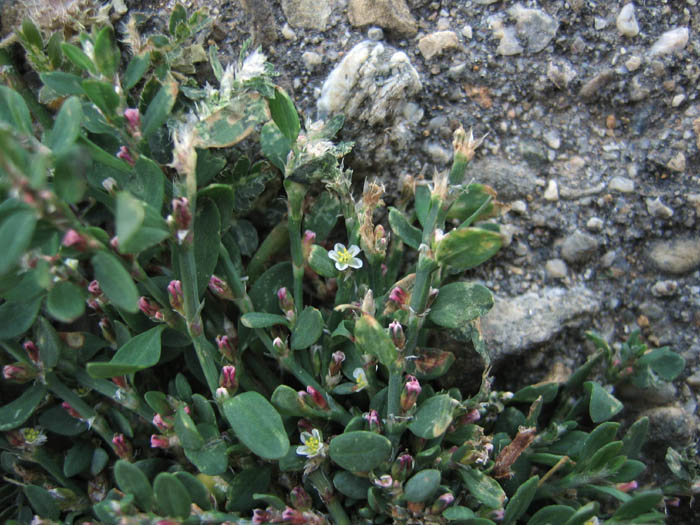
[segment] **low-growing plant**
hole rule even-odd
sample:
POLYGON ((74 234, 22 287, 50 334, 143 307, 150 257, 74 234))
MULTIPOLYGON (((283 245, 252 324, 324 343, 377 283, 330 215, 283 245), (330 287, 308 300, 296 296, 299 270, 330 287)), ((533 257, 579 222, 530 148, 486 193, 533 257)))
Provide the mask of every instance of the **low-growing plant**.
POLYGON ((177 6, 166 33, 140 37, 132 20, 124 32, 135 54, 125 65, 112 27, 93 27, 72 43, 45 42, 43 32, 27 19, 19 37, 43 83, 38 96, 23 84, 5 55, 4 86, 0 86, 0 243, 0 343, 3 368, 0 461, 6 482, 0 490, 1 517, 9 523, 49 522, 158 523, 424 523, 505 524, 660 523, 662 492, 652 487, 634 490, 645 465, 638 459, 649 421, 641 418, 618 438, 619 424, 610 420, 624 408, 610 388, 624 380, 645 388, 677 377, 684 364, 670 349, 647 350, 636 335, 614 351, 601 337, 590 334, 599 350, 575 372, 510 393, 491 390, 488 349, 481 337, 479 320, 494 304, 489 289, 461 277, 496 254, 502 245, 496 218, 502 209, 490 187, 464 180, 479 141, 460 129, 455 132, 453 168, 426 181, 409 179, 394 207, 384 210, 382 185, 367 181, 358 199, 341 160, 352 145, 332 142, 344 120, 302 124, 291 98, 273 82, 272 71, 261 52, 244 48, 238 61, 224 68, 213 46, 206 55, 217 85, 198 86, 187 73, 187 50, 198 49, 207 18, 177 6), (438 346, 438 334, 458 339, 485 359, 485 373, 463 389, 440 382, 457 357, 438 346), (283 190, 287 219, 274 209, 283 190))

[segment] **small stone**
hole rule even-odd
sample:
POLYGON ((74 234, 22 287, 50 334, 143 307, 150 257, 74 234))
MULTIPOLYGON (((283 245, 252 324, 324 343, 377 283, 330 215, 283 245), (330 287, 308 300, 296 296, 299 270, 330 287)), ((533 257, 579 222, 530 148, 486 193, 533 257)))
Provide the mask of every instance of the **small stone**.
POLYGON ((594 20, 594 26, 595 30, 599 31, 605 28, 608 24, 607 20, 601 17, 595 17, 594 20))
POLYGON ((466 25, 462 28, 461 33, 465 39, 470 40, 471 40, 473 35, 473 31, 471 25, 466 25))
POLYGON ((565 239, 561 247, 561 254, 563 259, 570 263, 579 263, 587 261, 597 252, 599 244, 596 238, 578 230, 565 239))
POLYGON ((377 41, 383 40, 384 36, 383 30, 381 28, 377 27, 371 27, 368 31, 368 38, 372 40, 377 41))
POLYGON ((549 277, 556 279, 565 279, 568 273, 568 268, 565 262, 561 259, 556 259, 552 259, 547 261, 545 265, 545 270, 549 277))
POLYGON ((559 133, 556 129, 552 128, 546 131, 543 135, 545 141, 549 147, 556 150, 560 148, 561 144, 561 139, 559 133))
POLYGON ((459 47, 459 41, 457 35, 452 31, 437 31, 439 32, 432 33, 421 38, 418 43, 418 47, 425 59, 428 60, 432 59, 434 56, 442 54, 446 49, 457 48, 459 47))
POLYGON ((636 71, 641 65, 641 58, 635 55, 634 55, 629 58, 629 59, 625 61, 625 67, 631 72, 636 71))
POLYGON ((536 175, 533 169, 525 164, 512 164, 498 157, 484 157, 475 160, 470 164, 472 173, 478 173, 481 183, 487 184, 495 189, 501 201, 507 202, 523 198, 534 193, 536 189, 536 175))
POLYGON ((521 215, 526 213, 527 211, 527 204, 522 200, 514 200, 510 205, 510 210, 521 215))
POLYGON ((635 37, 639 32, 639 26, 635 16, 634 3, 627 3, 620 11, 616 20, 617 28, 621 35, 627 37, 635 37))
POLYGON ((678 287, 677 282, 672 280, 657 281, 652 287, 651 291, 654 296, 659 297, 671 296, 674 295, 678 287))
POLYGON ((682 152, 678 152, 675 156, 671 158, 667 165, 667 168, 675 172, 684 172, 686 168, 686 157, 682 152))
POLYGON ((687 446, 688 442, 692 439, 696 424, 691 415, 681 408, 676 406, 663 406, 644 411, 638 416, 643 417, 648 417, 650 425, 648 436, 649 442, 660 445, 664 447, 682 447, 687 446))
POLYGON ((603 230, 604 221, 597 217, 591 217, 586 224, 586 228, 590 231, 595 232, 599 232, 603 230))
POLYGON ((611 179, 608 185, 609 190, 613 191, 617 191, 621 193, 630 193, 634 191, 635 187, 635 183, 633 180, 626 177, 616 176, 611 179))
POLYGON ((281 32, 283 36, 286 40, 292 41, 296 39, 296 34, 289 24, 285 23, 281 30, 281 32))
POLYGON ((577 76, 577 73, 569 62, 563 59, 558 59, 549 62, 547 72, 547 77, 557 88, 562 89, 566 88, 571 81, 577 76))
POLYGON ((607 68, 597 74, 592 78, 583 84, 579 92, 579 96, 586 101, 591 101, 597 98, 600 94, 603 88, 613 80, 616 75, 614 69, 607 68))
POLYGON ((493 36, 500 41, 497 51, 500 55, 507 56, 516 55, 522 53, 524 49, 521 45, 517 38, 515 28, 505 26, 500 16, 491 16, 488 20, 490 26, 493 32, 493 36))
POLYGON ((557 20, 542 10, 526 8, 519 3, 509 9, 509 13, 516 21, 516 27, 518 39, 525 44, 526 50, 531 53, 538 53, 547 47, 556 34, 559 25, 557 20))
POLYGON ((545 200, 550 201, 557 201, 559 198, 559 194, 557 182, 555 180, 551 179, 549 182, 547 187, 544 193, 545 200))
POLYGON ((662 203, 659 197, 653 199, 650 198, 646 199, 646 205, 648 213, 653 216, 660 219, 667 219, 673 216, 674 212, 671 208, 667 206, 662 203))
POLYGON ((688 385, 697 390, 699 390, 700 388, 700 370, 694 373, 687 378, 686 381, 688 385))
POLYGON ((447 164, 451 159, 451 153, 447 149, 443 148, 440 144, 431 142, 425 145, 424 150, 431 158, 436 164, 447 164))
POLYGON ((307 51, 302 54, 302 58, 308 70, 313 70, 314 68, 322 63, 322 56, 318 53, 311 51, 307 51))
POLYGON ((612 266, 617 258, 617 254, 615 250, 610 250, 604 254, 601 258, 600 263, 602 268, 608 268, 612 266))
POLYGON ((282 0, 281 2, 283 11, 288 22, 291 26, 296 27, 314 29, 321 31, 326 30, 331 11, 331 5, 330 0, 282 0))
POLYGON ((662 34, 660 38, 654 43, 649 52, 650 56, 662 55, 683 49, 687 44, 689 37, 689 30, 685 27, 681 27, 670 30, 662 34))
POLYGON ((700 238, 677 238, 675 239, 662 241, 652 244, 648 254, 652 263, 658 270, 676 275, 684 274, 694 270, 700 265, 700 238))
POLYGON ((355 27, 361 27, 369 25, 375 25, 397 33, 402 36, 410 37, 417 33, 417 24, 404 0, 350 0, 347 11, 350 24, 355 27))
POLYGON ((675 108, 679 106, 685 101, 686 97, 684 94, 679 94, 674 96, 671 102, 671 106, 675 108))

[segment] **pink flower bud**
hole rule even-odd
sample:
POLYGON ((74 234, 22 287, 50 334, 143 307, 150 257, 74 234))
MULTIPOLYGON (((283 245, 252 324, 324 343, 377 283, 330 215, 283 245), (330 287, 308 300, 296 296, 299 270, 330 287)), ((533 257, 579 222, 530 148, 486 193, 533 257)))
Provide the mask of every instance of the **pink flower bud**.
POLYGON ((169 294, 169 301, 172 308, 176 311, 182 313, 183 311, 183 304, 184 300, 182 288, 181 281, 177 280, 172 280, 168 285, 167 289, 169 294))
POLYGON ((169 430, 171 428, 171 424, 170 424, 165 420, 164 420, 160 414, 156 413, 152 421, 153 425, 157 427, 161 432, 169 430))
POLYGON ((467 424, 475 423, 475 422, 480 420, 481 416, 481 415, 478 409, 472 409, 472 410, 462 417, 462 423, 467 424))
POLYGON ((417 379, 413 376, 408 375, 400 399, 400 404, 403 411, 405 412, 409 410, 414 406, 421 391, 421 387, 417 379))
POLYGON ((255 509, 253 512, 252 522, 257 525, 261 524, 272 523, 273 518, 273 514, 269 510, 255 509))
POLYGON ((390 323, 389 328, 389 332, 393 341, 395 346, 400 350, 404 349, 406 343, 406 339, 403 328, 400 322, 395 320, 390 323))
POLYGON ((155 448, 168 449, 170 446, 170 442, 169 438, 161 435, 153 434, 150 439, 151 448, 155 448))
POLYGON ((272 344, 274 349, 279 355, 283 355, 285 354, 287 350, 287 346, 285 342, 279 337, 277 337, 273 340, 272 344))
POLYGON ((178 230, 188 230, 190 227, 192 218, 189 206, 189 200, 185 197, 180 197, 172 200, 173 219, 178 230))
POLYGON ((124 390, 128 388, 128 384, 125 376, 116 376, 111 378, 112 382, 118 386, 119 388, 124 389, 124 390))
POLYGON ((75 249, 81 252, 85 251, 87 247, 87 240, 84 236, 73 229, 69 229, 64 235, 62 241, 62 245, 66 247, 70 247, 75 249))
POLYGON ((220 335, 216 337, 216 341, 219 351, 226 359, 230 361, 234 361, 235 351, 234 345, 229 337, 225 335, 220 335))
POLYGON ((372 409, 367 413, 363 414, 363 417, 368 423, 370 431, 381 432, 381 421, 379 415, 377 411, 372 409))
POLYGON ((131 132, 139 130, 141 125, 140 116, 140 111, 136 108, 126 108, 124 112, 124 116, 126 119, 131 132))
POLYGON ((316 233, 310 230, 305 230, 302 240, 302 254, 305 261, 309 261, 310 253, 316 238, 316 233))
POLYGON ((138 302, 138 306, 141 312, 148 317, 155 321, 163 321, 164 318, 159 306, 155 303, 151 302, 147 297, 141 296, 138 302))
POLYGON ((286 287, 278 289, 277 293, 278 301, 279 308, 283 311, 288 320, 293 322, 295 317, 295 310, 294 299, 291 293, 290 294, 286 287))
POLYGON ((98 281, 96 280, 92 280, 88 285, 88 292, 94 295, 97 296, 101 295, 102 292, 98 281))
POLYGON ((107 317, 102 317, 98 323, 101 333, 104 339, 113 344, 116 343, 116 338, 110 322, 107 317))
POLYGON ((306 390, 311 398, 314 405, 322 410, 328 410, 328 404, 326 400, 321 393, 317 391, 313 386, 307 386, 306 390))
POLYGON ((220 297, 224 299, 233 300, 233 295, 229 286, 227 282, 216 276, 212 275, 209 281, 208 285, 211 291, 220 297))
POLYGON ((132 454, 132 447, 130 443, 126 440, 123 434, 115 434, 112 440, 112 442, 115 448, 115 453, 119 458, 129 460, 132 454))
POLYGON ((237 388, 236 371, 235 367, 230 365, 225 365, 222 369, 220 381, 220 385, 230 391, 235 391, 237 388))
POLYGON ((307 523, 307 519, 304 517, 303 513, 297 510, 287 507, 282 514, 282 518, 283 522, 288 523, 295 525, 303 525, 307 523))
POLYGON ((311 509, 312 503, 311 497, 309 495, 301 485, 297 485, 291 490, 290 495, 290 499, 293 507, 302 511, 311 509))
POLYGON ((397 286, 392 289, 389 296, 389 300, 394 302, 398 304, 399 306, 403 306, 407 302, 408 298, 408 294, 402 288, 397 286))
POLYGON ((66 411, 70 416, 76 419, 82 419, 82 416, 67 402, 63 402, 61 405, 66 411))
POLYGON ((342 367, 342 363, 344 362, 346 355, 341 351, 337 351, 332 354, 330 363, 329 364, 329 373, 331 376, 335 375, 339 373, 342 367))
POLYGON ((401 481, 406 480, 410 475, 413 471, 415 463, 413 457, 409 454, 401 454, 396 460, 392 466, 391 472, 393 477, 401 481))
POLYGON ((391 475, 382 475, 382 476, 374 480, 374 484, 379 487, 382 488, 391 488, 393 484, 393 479, 391 475))
POLYGON ((135 162, 135 161, 131 155, 128 148, 124 145, 120 147, 120 148, 116 155, 118 159, 119 158, 123 160, 129 164, 130 166, 134 166, 135 162))
POLYGON ((621 491, 626 493, 630 491, 638 488, 638 484, 636 480, 631 480, 633 481, 622 483, 616 484, 616 488, 621 491))
POLYGON ((435 502, 431 508, 431 512, 434 514, 441 514, 447 507, 453 503, 455 499, 453 494, 448 492, 441 495, 435 502))
POLYGON ((16 363, 3 366, 3 375, 4 379, 22 383, 28 382, 36 377, 36 372, 30 364, 18 362, 16 363))
POLYGON ((37 364, 40 360, 40 355, 39 350, 33 341, 29 340, 23 343, 23 347, 31 361, 37 364))

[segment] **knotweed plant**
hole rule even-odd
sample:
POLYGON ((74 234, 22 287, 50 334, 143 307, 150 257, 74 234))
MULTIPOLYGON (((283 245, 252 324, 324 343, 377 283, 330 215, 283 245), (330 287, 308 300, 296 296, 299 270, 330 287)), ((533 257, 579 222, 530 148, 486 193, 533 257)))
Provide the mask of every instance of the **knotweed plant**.
POLYGON ((273 82, 272 69, 261 52, 244 47, 237 61, 223 67, 213 46, 206 53, 213 84, 198 85, 182 64, 201 47, 209 18, 176 6, 164 32, 141 36, 136 15, 121 29, 92 25, 69 43, 26 20, 18 34, 36 69, 41 87, 25 86, 5 54, 0 91, 0 342, 1 352, 0 463, 4 482, 0 491, 0 517, 10 523, 426 523, 505 524, 662 523, 663 492, 637 482, 646 466, 638 459, 649 421, 640 418, 619 437, 619 423, 611 421, 623 408, 612 388, 624 380, 645 387, 677 377, 684 363, 671 349, 648 350, 636 337, 615 350, 592 334, 598 348, 577 371, 511 393, 491 390, 488 350, 480 334, 479 318, 494 304, 490 291, 464 274, 497 254, 502 243, 496 219, 503 210, 491 188, 471 181, 467 169, 480 142, 460 128, 455 132, 453 168, 428 180, 409 178, 395 207, 385 208, 383 186, 371 181, 356 189, 341 161, 352 145, 332 140, 343 124, 341 115, 324 122, 302 122, 289 96, 273 82), (468 385, 446 385, 444 376, 458 357, 440 346, 450 337, 483 357, 485 370, 468 385), (117 44, 119 32, 133 54, 128 59, 117 44))

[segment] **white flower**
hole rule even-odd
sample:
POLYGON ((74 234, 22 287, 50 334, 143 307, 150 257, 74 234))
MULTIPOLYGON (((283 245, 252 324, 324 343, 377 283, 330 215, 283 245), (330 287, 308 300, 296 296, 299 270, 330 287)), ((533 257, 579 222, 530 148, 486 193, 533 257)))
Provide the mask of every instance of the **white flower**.
POLYGON ((296 453, 299 455, 303 455, 309 458, 320 457, 325 456, 325 452, 327 447, 323 441, 322 435, 319 430, 314 428, 311 433, 307 432, 302 432, 300 438, 301 438, 302 446, 297 447, 296 453))
POLYGON ((354 256, 359 254, 361 250, 357 245, 351 245, 347 250, 342 243, 335 244, 334 249, 329 251, 328 255, 335 263, 336 268, 340 271, 346 270, 348 267, 356 269, 361 268, 363 264, 362 260, 354 256))
POLYGON ((358 392, 368 387, 369 386, 367 378, 365 371, 361 368, 356 368, 353 372, 353 376, 356 384, 352 391, 358 392))
POLYGON ((236 72, 236 80, 242 82, 263 75, 265 72, 266 57, 258 50, 256 50, 245 59, 240 70, 236 72))

